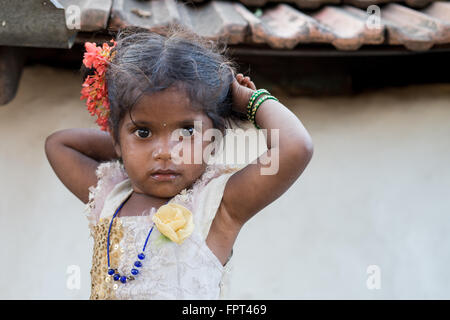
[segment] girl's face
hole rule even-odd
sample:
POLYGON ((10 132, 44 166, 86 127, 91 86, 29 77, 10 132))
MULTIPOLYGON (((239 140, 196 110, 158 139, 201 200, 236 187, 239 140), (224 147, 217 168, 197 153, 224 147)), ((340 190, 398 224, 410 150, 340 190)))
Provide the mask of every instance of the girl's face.
POLYGON ((128 112, 119 123, 119 143, 114 142, 117 154, 122 157, 125 169, 131 181, 133 189, 136 193, 141 193, 161 198, 173 197, 185 188, 190 187, 194 181, 201 176, 207 165, 202 155, 201 161, 194 162, 194 148, 203 155, 203 150, 211 141, 202 141, 202 135, 207 130, 213 128, 212 120, 202 111, 192 109, 189 99, 183 90, 172 87, 165 90, 148 95, 143 95, 132 109, 131 119, 128 112), (181 140, 184 148, 190 149, 190 158, 183 157, 183 150, 177 152, 183 159, 181 164, 174 163, 173 154, 176 145, 180 146, 181 140), (172 170, 176 172, 175 178, 165 181, 158 179, 153 173, 158 170, 172 170), (198 125, 194 130, 194 121, 201 121, 201 132, 195 131, 199 129, 198 125), (180 138, 175 141, 173 134, 180 138))

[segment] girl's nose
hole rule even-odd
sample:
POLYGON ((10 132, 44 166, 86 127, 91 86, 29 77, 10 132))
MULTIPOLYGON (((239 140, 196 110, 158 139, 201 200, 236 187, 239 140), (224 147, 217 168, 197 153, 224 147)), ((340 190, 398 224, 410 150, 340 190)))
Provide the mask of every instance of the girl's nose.
POLYGON ((171 160, 172 156, 171 158, 172 144, 175 142, 171 142, 170 137, 166 137, 161 139, 160 140, 153 152, 153 159, 156 160, 171 160))
POLYGON ((161 146, 157 147, 153 153, 153 156, 154 160, 170 160, 171 158, 171 153, 170 146, 168 145, 164 146, 161 146))

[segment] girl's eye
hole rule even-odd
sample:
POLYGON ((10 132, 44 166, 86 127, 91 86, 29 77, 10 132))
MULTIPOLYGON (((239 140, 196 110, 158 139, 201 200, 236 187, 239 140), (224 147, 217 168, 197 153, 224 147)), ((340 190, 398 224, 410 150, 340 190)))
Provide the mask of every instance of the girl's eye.
POLYGON ((181 134, 184 136, 190 136, 194 134, 194 127, 186 127, 181 129, 181 134))
POLYGON ((149 129, 145 128, 139 128, 134 131, 134 134, 140 138, 148 138, 151 134, 149 129))

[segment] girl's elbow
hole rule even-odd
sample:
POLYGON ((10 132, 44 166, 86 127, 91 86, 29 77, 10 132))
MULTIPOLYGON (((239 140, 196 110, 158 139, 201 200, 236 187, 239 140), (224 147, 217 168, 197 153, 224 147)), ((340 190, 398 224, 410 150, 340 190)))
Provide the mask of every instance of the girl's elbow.
POLYGON ((56 141, 61 135, 61 133, 65 130, 58 130, 56 131, 55 131, 49 135, 47 137, 45 142, 46 144, 49 143, 56 141))
POLYGON ((314 153, 314 145, 310 136, 307 140, 305 144, 305 152, 310 160, 312 157, 314 153))
POLYGON ((293 153, 292 157, 299 166, 304 169, 308 164, 312 158, 312 157, 314 153, 314 145, 311 138, 307 137, 308 138, 302 138, 297 145, 298 145, 298 147, 293 149, 293 153))
POLYGON ((311 136, 307 134, 300 137, 299 137, 297 145, 299 146, 297 154, 297 156, 304 158, 311 159, 313 155, 314 151, 314 145, 311 136))
POLYGON ((295 158, 296 157, 300 160, 304 162, 308 163, 312 157, 314 152, 314 145, 311 136, 305 127, 301 126, 301 130, 299 130, 296 134, 290 135, 292 136, 288 139, 292 139, 295 146, 297 146, 296 148, 292 148, 293 153, 295 158))

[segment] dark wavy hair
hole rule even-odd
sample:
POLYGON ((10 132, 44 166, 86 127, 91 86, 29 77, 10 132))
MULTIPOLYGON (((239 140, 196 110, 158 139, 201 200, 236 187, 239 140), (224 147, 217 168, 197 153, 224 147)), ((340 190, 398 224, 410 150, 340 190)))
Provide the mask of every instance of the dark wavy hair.
POLYGON ((161 91, 174 85, 185 91, 190 99, 193 108, 199 108, 211 119, 214 127, 222 131, 229 127, 228 119, 246 120, 246 115, 232 110, 231 87, 238 65, 226 55, 226 44, 205 39, 180 24, 171 24, 157 32, 153 32, 139 27, 127 27, 119 30, 116 37, 117 44, 112 50, 115 54, 108 67, 105 75, 110 107, 109 125, 112 130, 115 140, 119 141, 118 134, 120 121, 133 107, 142 95, 161 91))

